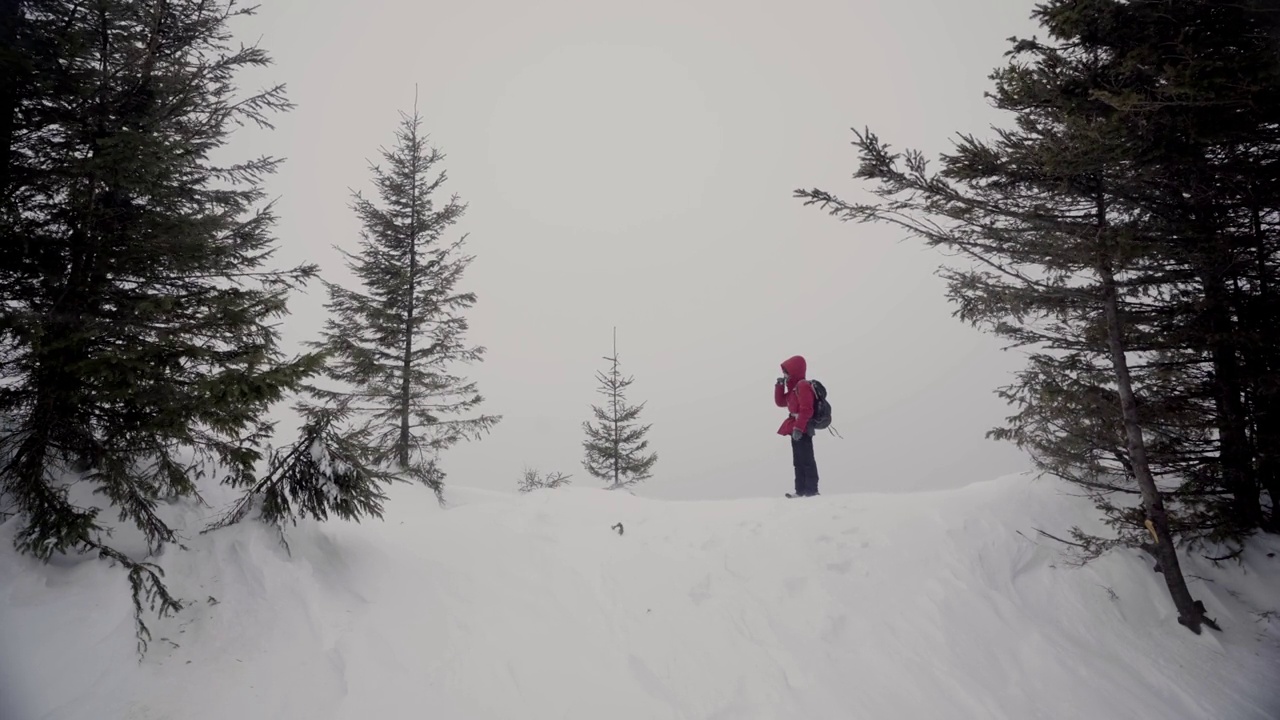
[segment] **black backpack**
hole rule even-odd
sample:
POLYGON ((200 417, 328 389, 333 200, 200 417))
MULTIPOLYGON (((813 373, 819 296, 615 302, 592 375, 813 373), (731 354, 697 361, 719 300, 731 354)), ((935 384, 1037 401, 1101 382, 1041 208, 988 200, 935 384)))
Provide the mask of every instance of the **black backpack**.
POLYGON ((827 400, 827 391, 824 385, 816 380, 810 380, 809 383, 815 394, 815 401, 810 426, 814 429, 825 429, 830 426, 832 419, 832 409, 830 404, 827 400))

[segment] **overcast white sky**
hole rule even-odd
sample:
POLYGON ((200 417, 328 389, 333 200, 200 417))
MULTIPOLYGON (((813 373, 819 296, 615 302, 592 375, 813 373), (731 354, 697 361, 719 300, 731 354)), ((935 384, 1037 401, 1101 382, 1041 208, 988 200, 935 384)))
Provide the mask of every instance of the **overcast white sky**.
MULTIPOLYGON (((277 62, 248 83, 285 82, 296 105, 269 134, 243 133, 234 147, 288 158, 268 189, 279 198, 281 259, 319 261, 328 280, 345 277, 333 243, 353 247, 360 229, 349 207, 349 188, 368 186, 367 164, 392 137, 401 111, 412 108, 415 82, 430 141, 446 154, 447 187, 470 205, 458 226, 476 259, 462 284, 480 296, 470 315, 472 340, 489 348, 487 360, 469 371, 503 421, 485 440, 450 451, 443 459, 449 483, 510 490, 525 465, 571 473, 576 485, 599 486, 580 466, 582 431, 615 324, 624 371, 636 377, 631 400, 644 401, 659 462, 639 494, 675 498, 775 495, 791 489, 790 450, 775 432, 785 413, 772 405, 772 386, 782 360, 798 352, 829 389, 840 439, 823 434, 816 439, 823 494, 953 487, 1028 468, 1017 448, 982 437, 1010 411, 991 391, 1008 380, 1021 358, 953 317, 935 270, 943 256, 885 226, 845 225, 791 197, 795 187, 816 187, 856 197, 850 127, 869 126, 893 145, 941 152, 955 131, 983 133, 990 124, 1007 122, 982 97, 1012 35, 1031 35, 1031 0, 572 1, 264 0, 259 16, 238 26, 247 42, 258 38, 277 62)), ((322 288, 295 299, 286 334, 291 343, 313 338, 322 324, 322 288)))

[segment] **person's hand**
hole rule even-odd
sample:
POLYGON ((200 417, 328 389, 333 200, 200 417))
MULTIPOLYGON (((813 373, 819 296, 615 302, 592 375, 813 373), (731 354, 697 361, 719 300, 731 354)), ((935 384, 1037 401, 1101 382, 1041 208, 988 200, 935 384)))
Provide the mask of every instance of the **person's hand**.
POLYGON ((791 433, 791 437, 793 441, 799 441, 803 435, 802 431, 798 429, 794 429, 791 433))

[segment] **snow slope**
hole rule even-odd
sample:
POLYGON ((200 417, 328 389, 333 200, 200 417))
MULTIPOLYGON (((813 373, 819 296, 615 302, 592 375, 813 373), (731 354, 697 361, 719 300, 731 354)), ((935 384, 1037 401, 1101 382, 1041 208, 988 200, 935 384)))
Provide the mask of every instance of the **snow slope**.
POLYGON ((0 714, 3 720, 307 718, 789 718, 1117 718, 1256 720, 1280 718, 1280 617, 1280 575, 1279 542, 1259 540, 1244 556, 1245 568, 1215 569, 1195 555, 1187 560, 1194 591, 1226 631, 1196 637, 1177 625, 1161 581, 1143 557, 1121 551, 1079 570, 1067 567, 1055 544, 1035 540, 1034 526, 1061 533, 1074 522, 1092 526, 1093 510, 1057 485, 1015 476, 945 492, 667 503, 573 486, 524 496, 453 489, 448 510, 418 487, 395 487, 386 523, 302 525, 289 531, 290 558, 269 529, 250 523, 200 537, 194 531, 211 509, 176 511, 189 526, 187 549, 162 557, 172 589, 193 604, 176 618, 152 622, 155 639, 144 661, 136 662, 128 588, 120 570, 89 559, 41 566, 8 550, 14 529, 0 526, 0 714))

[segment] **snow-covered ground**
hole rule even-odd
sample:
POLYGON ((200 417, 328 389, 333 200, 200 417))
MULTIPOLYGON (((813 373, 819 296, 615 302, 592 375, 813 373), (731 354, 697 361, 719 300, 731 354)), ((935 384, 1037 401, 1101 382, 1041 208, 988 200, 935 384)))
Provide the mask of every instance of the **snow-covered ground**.
POLYGON ((87 557, 43 566, 11 551, 12 525, 0 527, 0 716, 3 720, 431 718, 665 718, 1016 719, 1039 718, 1272 720, 1280 716, 1280 616, 1280 560, 1280 541, 1261 539, 1244 555, 1244 568, 1216 569, 1194 554, 1186 560, 1192 588, 1225 630, 1196 637, 1177 625, 1163 583, 1146 558, 1120 551, 1081 569, 1069 568, 1054 543, 1037 539, 1033 527, 1063 533, 1074 522, 1093 527, 1094 510, 1053 482, 1010 477, 944 492, 687 502, 658 501, 574 486, 520 496, 452 488, 446 510, 420 487, 394 487, 386 522, 303 524, 289 531, 291 558, 271 530, 251 522, 203 536, 195 533, 213 509, 174 510, 188 528, 187 551, 171 550, 161 559, 171 588, 192 605, 174 618, 151 621, 155 639, 142 663, 135 658, 131 606, 123 571, 87 557))

